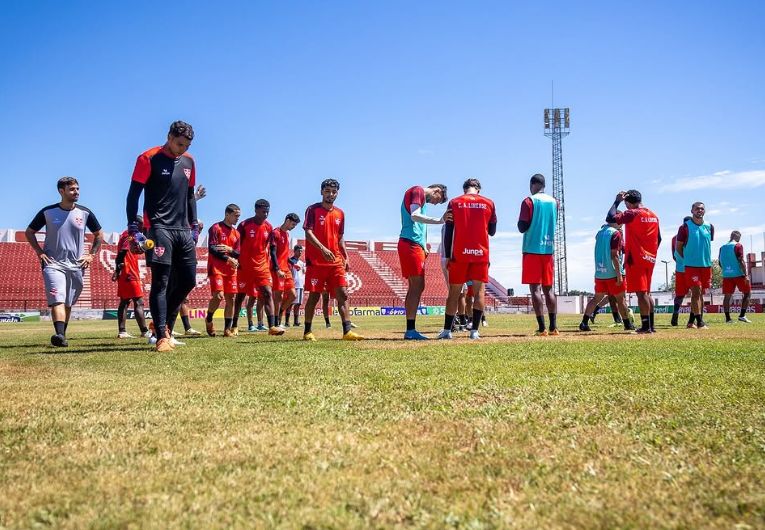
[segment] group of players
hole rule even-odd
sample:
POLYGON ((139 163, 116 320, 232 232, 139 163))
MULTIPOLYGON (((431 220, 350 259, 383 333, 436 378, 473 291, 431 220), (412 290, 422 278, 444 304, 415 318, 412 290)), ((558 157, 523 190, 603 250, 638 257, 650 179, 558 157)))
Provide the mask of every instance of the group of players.
MULTIPOLYGON (((172 328, 186 298, 196 284, 196 245, 202 225, 197 219, 195 163, 187 151, 195 135, 192 127, 183 121, 171 123, 165 144, 145 151, 137 159, 126 202, 127 228, 120 239, 117 267, 122 324, 127 306, 132 300, 140 329, 154 335, 157 352, 174 350, 172 328), (150 308, 154 326, 150 332, 143 320, 142 289, 136 256, 144 251, 151 271, 150 308), (140 195, 144 195, 144 217, 137 214, 140 195), (153 249, 143 245, 147 238, 153 242, 153 249)), ((448 287, 444 325, 437 339, 452 339, 455 326, 472 316, 468 338, 479 340, 490 261, 489 240, 496 232, 497 216, 493 201, 481 194, 481 181, 471 178, 463 183, 463 194, 450 200, 443 217, 426 216, 427 204, 444 204, 448 199, 446 185, 415 186, 407 190, 401 204, 401 231, 398 250, 402 273, 408 282, 405 340, 428 340, 416 327, 416 316, 425 284, 425 262, 428 256, 427 224, 442 224, 441 264, 448 287), (466 285, 471 285, 468 294, 471 316, 461 309, 466 285)), ((303 268, 300 248, 290 257, 289 233, 301 222, 298 215, 290 212, 276 229, 267 220, 271 204, 263 198, 255 202, 255 215, 238 224, 241 210, 235 203, 226 206, 224 219, 208 228, 208 270, 212 294, 207 313, 206 332, 214 337, 213 314, 224 301, 224 336, 237 336, 239 312, 246 296, 262 305, 268 320, 268 334, 283 335, 290 308, 303 299, 293 283, 293 274, 303 268)), ((658 216, 643 205, 640 191, 619 192, 595 241, 595 296, 588 305, 579 330, 588 331, 598 305, 609 299, 616 318, 628 332, 655 333, 651 280, 661 239, 658 216), (631 323, 624 293, 636 293, 642 322, 639 330, 631 323), (623 200, 627 210, 618 211, 623 200)), ((82 271, 90 265, 103 240, 102 228, 91 211, 77 203, 80 188, 75 178, 65 177, 57 183, 62 202, 42 209, 26 230, 27 238, 40 259, 55 332, 50 341, 55 346, 67 346, 66 331, 71 309, 82 289, 82 271), (84 232, 87 227, 94 235, 89 254, 84 252, 84 232), (34 234, 46 226, 45 248, 41 248, 34 234)), ((350 267, 344 239, 345 213, 335 205, 341 185, 332 178, 321 182, 321 201, 309 206, 305 214, 305 287, 307 291, 303 340, 316 341, 311 328, 316 306, 323 292, 334 295, 342 323, 344 340, 363 340, 350 321, 346 277, 350 267)), ((523 234, 522 283, 529 285, 539 336, 558 335, 556 297, 553 290, 555 229, 558 210, 557 200, 545 192, 545 177, 537 173, 530 178, 530 194, 522 201, 517 228, 523 234)), ((711 244, 715 229, 704 220, 704 203, 695 203, 672 243, 677 266, 675 312, 671 321, 675 326, 684 295, 690 290, 692 312, 687 327, 705 328, 702 297, 711 280, 711 244)), ((737 231, 720 251, 728 322, 730 296, 736 287, 745 294, 739 321, 744 322, 750 288, 737 231)))

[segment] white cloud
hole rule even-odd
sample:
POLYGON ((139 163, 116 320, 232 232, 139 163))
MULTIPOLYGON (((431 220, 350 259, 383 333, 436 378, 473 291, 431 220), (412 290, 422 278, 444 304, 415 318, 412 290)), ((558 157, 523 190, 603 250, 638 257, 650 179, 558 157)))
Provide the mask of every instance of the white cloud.
POLYGON ((714 173, 710 175, 705 175, 690 177, 683 177, 675 179, 672 183, 665 185, 660 188, 660 192, 674 192, 693 191, 701 189, 717 189, 726 190, 746 188, 753 188, 765 186, 765 170, 760 170, 733 172, 729 170, 714 173))

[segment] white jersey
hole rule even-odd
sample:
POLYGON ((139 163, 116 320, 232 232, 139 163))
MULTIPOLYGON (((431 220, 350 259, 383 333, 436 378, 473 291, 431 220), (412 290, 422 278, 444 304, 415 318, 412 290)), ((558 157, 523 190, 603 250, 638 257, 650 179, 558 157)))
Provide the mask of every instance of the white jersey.
POLYGON ((296 289, 300 289, 304 288, 305 276, 305 262, 302 260, 295 260, 294 256, 289 259, 291 265, 292 273, 293 278, 296 289))

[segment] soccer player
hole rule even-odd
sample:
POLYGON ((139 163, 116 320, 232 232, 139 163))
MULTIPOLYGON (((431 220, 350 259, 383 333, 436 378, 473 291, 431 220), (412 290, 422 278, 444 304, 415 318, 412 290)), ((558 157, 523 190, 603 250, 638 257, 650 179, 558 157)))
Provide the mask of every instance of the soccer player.
POLYGON ((406 325, 405 340, 427 340, 427 337, 416 331, 416 320, 417 312, 425 285, 425 261, 427 257, 427 224, 444 224, 444 217, 436 218, 425 215, 427 204, 443 204, 447 199, 447 187, 442 184, 433 184, 427 187, 413 186, 406 191, 401 205, 401 222, 402 226, 398 243, 398 253, 403 277, 408 280, 408 289, 405 301, 406 325))
POLYGON ((454 320, 458 305, 459 296, 464 284, 468 281, 472 281, 474 294, 471 331, 468 337, 472 340, 480 339, 479 328, 484 307, 485 284, 489 279, 489 237, 496 233, 497 216, 493 201, 480 195, 481 185, 479 179, 471 178, 465 181, 463 185, 464 194, 451 200, 447 208, 444 243, 448 264, 449 292, 446 304, 444 327, 437 339, 451 339, 454 320))
POLYGON ((238 229, 240 236, 240 254, 238 274, 239 284, 235 311, 240 308, 245 296, 249 295, 251 302, 256 295, 258 300, 262 300, 268 323, 268 335, 282 335, 284 330, 276 326, 275 321, 271 273, 270 268, 269 240, 273 227, 267 220, 270 210, 270 203, 264 199, 258 199, 255 204, 255 215, 239 224, 238 229))
POLYGON ((294 312, 294 321, 293 326, 297 326, 301 325, 299 321, 299 311, 302 303, 304 291, 305 267, 305 262, 301 259, 303 254, 303 247, 300 245, 295 245, 293 249, 293 256, 289 259, 296 294, 293 305, 287 308, 285 320, 285 325, 289 325, 289 315, 291 308, 294 312))
POLYGON ((636 293, 641 316, 641 328, 636 331, 639 333, 655 333, 654 320, 654 303, 650 295, 651 281, 661 237, 658 218, 654 212, 643 206, 641 192, 633 190, 619 192, 606 217, 606 222, 625 226, 625 235, 626 239, 625 250, 626 281, 629 292, 636 293), (619 212, 618 208, 623 200, 628 209, 619 212))
MULTIPOLYGON (((689 293, 689 288, 686 281, 683 256, 678 253, 677 246, 677 234, 671 240, 672 257, 675 262, 675 295, 673 303, 673 313, 671 319, 671 326, 675 327, 678 326, 679 312, 685 297, 689 293)), ((695 317, 692 311, 687 325, 695 323, 695 317)), ((692 216, 686 216, 683 221, 684 223, 690 220, 692 216)))
POLYGON ((236 228, 241 212, 239 206, 235 204, 228 204, 225 209, 223 220, 212 225, 208 231, 208 275, 212 295, 208 305, 206 319, 206 333, 213 338, 216 334, 214 327, 213 317, 221 302, 225 299, 224 318, 224 337, 238 336, 238 328, 233 327, 233 323, 235 299, 238 292, 238 285, 237 270, 239 266, 240 244, 240 233, 236 228))
POLYGON ((723 281, 724 307, 726 323, 733 323, 730 314, 730 304, 731 298, 737 287, 742 294, 741 308, 738 321, 746 323, 752 323, 745 315, 748 307, 751 294, 751 285, 747 273, 747 269, 744 260, 744 251, 743 246, 740 242, 741 235, 739 231, 732 231, 729 242, 721 246, 719 253, 719 261, 722 272, 723 281))
POLYGON ((595 295, 589 302, 585 310, 583 319, 579 326, 579 331, 590 331, 589 322, 594 320, 594 311, 600 301, 614 297, 618 312, 621 316, 625 331, 635 331, 634 325, 630 321, 625 299, 626 286, 624 280, 623 258, 624 246, 621 232, 617 224, 611 223, 603 225, 596 235, 596 241, 594 253, 595 261, 595 295))
POLYGON ((196 206, 195 189, 196 178, 194 161, 187 151, 194 137, 193 127, 182 120, 171 123, 166 143, 162 146, 151 148, 140 155, 137 159, 127 199, 126 209, 129 235, 134 236, 139 230, 137 219, 139 198, 144 192, 144 211, 150 227, 147 235, 156 242, 151 254, 152 285, 150 295, 150 308, 157 335, 156 351, 164 353, 173 349, 167 325, 175 321, 181 304, 196 284, 196 252, 195 245, 199 235, 196 206))
POLYGON ((522 201, 517 227, 523 235, 522 252, 522 283, 529 285, 533 307, 538 325, 536 336, 559 335, 557 324, 557 300, 553 290, 554 272, 554 237, 557 220, 558 203, 556 199, 545 193, 545 176, 537 173, 530 178, 530 195, 522 201), (546 302, 549 318, 549 333, 546 328, 543 309, 546 302))
MULTIPOLYGON (((138 256, 144 254, 144 250, 126 230, 119 236, 118 251, 115 262, 115 269, 111 279, 118 282, 118 294, 120 301, 117 312, 118 322, 118 339, 134 338, 126 331, 127 309, 131 301, 133 302, 135 318, 142 335, 148 337, 149 333, 145 317, 143 301, 144 291, 139 269, 138 256)), ((138 215, 137 220, 140 229, 143 234, 143 218, 138 215)))
MULTIPOLYGON (((452 332, 459 331, 465 331, 467 328, 466 305, 466 290, 467 286, 463 284, 458 301, 457 311, 452 328, 452 332)), ((446 225, 444 224, 441 230, 441 243, 439 248, 441 268, 445 280, 447 291, 447 298, 449 287, 448 260, 445 243, 446 225)))
POLYGON ((55 331, 50 340, 54 347, 68 347, 66 332, 71 313, 71 308, 77 301, 83 289, 83 271, 89 267, 98 251, 103 239, 101 226, 92 212, 87 208, 76 203, 80 196, 78 180, 73 177, 64 177, 58 180, 57 187, 61 199, 59 203, 47 206, 40 210, 30 223, 25 232, 25 236, 40 261, 48 305, 51 309, 51 317, 55 331), (86 227, 94 235, 89 254, 85 252, 85 233, 86 227), (45 240, 42 248, 38 242, 35 234, 45 227, 45 240))
POLYGON ((352 330, 348 312, 346 275, 350 267, 344 239, 344 212, 334 205, 339 192, 340 184, 336 179, 326 179, 321 184, 322 201, 309 206, 306 211, 303 227, 305 231, 307 244, 306 261, 307 267, 306 278, 309 294, 305 312, 304 325, 304 340, 311 341, 316 340, 311 328, 316 305, 323 290, 334 292, 343 327, 343 340, 361 340, 365 338, 352 330))
POLYGON ((284 329, 289 326, 288 318, 285 319, 285 325, 282 325, 282 317, 292 304, 296 296, 294 282, 289 259, 289 232, 295 228, 300 221, 299 215, 293 213, 289 213, 282 224, 270 233, 269 248, 271 255, 271 270, 274 298, 274 308, 276 312, 276 325, 284 329))
POLYGON ((692 218, 680 226, 676 238, 677 252, 682 257, 685 269, 685 278, 691 293, 691 320, 687 327, 692 328, 704 329, 708 328, 703 319, 703 295, 706 289, 711 287, 712 264, 711 255, 711 244, 714 239, 714 226, 704 220, 705 206, 703 202, 694 202, 691 208, 692 218))

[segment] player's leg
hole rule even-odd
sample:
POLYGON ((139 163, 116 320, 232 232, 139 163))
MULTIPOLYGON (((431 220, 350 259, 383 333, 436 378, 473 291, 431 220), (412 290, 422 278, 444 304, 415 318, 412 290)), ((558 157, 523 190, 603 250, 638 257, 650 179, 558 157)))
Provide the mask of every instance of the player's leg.
POLYGON ((152 260, 151 268, 152 274, 151 288, 149 299, 151 315, 154 323, 155 331, 158 343, 166 338, 167 320, 167 291, 170 275, 171 268, 169 264, 161 263, 156 260, 152 260))
POLYGON ((289 327, 289 310, 292 306, 294 302, 296 295, 295 288, 293 287, 288 289, 283 292, 282 299, 279 310, 280 318, 283 323, 283 327, 289 327))
POLYGON ((557 299, 553 289, 552 285, 543 285, 542 288, 548 313, 549 321, 549 333, 552 335, 558 333, 557 322, 557 299))
POLYGON ((272 291, 273 297, 274 319, 275 326, 281 326, 282 314, 282 309, 283 291, 279 289, 275 288, 272 291))
MULTIPOLYGON (((175 246, 173 250, 172 265, 172 274, 173 280, 168 291, 167 307, 168 311, 168 322, 171 329, 184 302, 196 284, 196 249, 194 241, 190 233, 185 231, 175 234, 175 246)), ((191 329, 188 319, 188 308, 186 308, 186 315, 183 322, 186 331, 191 329)))
POLYGON ((126 329, 127 314, 127 310, 130 303, 130 299, 120 298, 117 312, 118 326, 118 338, 124 339, 127 338, 131 338, 126 329))
POLYGON ((324 291, 321 293, 322 305, 322 310, 325 322, 326 327, 329 328, 331 327, 330 316, 331 312, 330 311, 330 297, 328 291, 324 291))
POLYGON ((534 312, 538 325, 537 334, 546 334, 546 326, 544 316, 544 300, 542 294, 542 286, 538 283, 529 284, 530 295, 534 312))
POLYGON ((259 331, 264 331, 268 329, 264 324, 264 308, 265 302, 260 294, 260 292, 258 289, 258 294, 256 302, 256 313, 258 328, 259 331))
POLYGON ((611 309, 612 316, 614 323, 612 326, 623 324, 623 317, 622 313, 619 308, 617 297, 613 295, 608 295, 608 303, 611 309))
POLYGON ((144 305, 142 296, 138 296, 133 298, 134 313, 134 317, 142 335, 146 337, 148 330, 145 314, 144 305))
POLYGON ((404 338, 408 340, 422 340, 427 338, 416 330, 416 321, 417 313, 425 286, 425 278, 422 274, 421 276, 409 276, 408 281, 408 288, 405 300, 406 328, 404 338))
POLYGON ((701 285, 697 282, 695 282, 691 287, 691 306, 692 310, 696 316, 696 322, 697 328, 701 328, 705 325, 703 319, 703 291, 701 285))
POLYGON ((339 314, 344 335, 351 331, 351 323, 349 313, 349 307, 347 303, 347 290, 345 286, 336 286, 334 289, 335 297, 337 304, 339 314))
POLYGON ((247 293, 242 289, 243 285, 240 281, 239 288, 239 292, 234 295, 234 305, 232 317, 232 328, 238 328, 238 320, 240 316, 242 306, 247 293))
POLYGON ((475 296, 475 292, 471 283, 467 288, 464 299, 465 301, 465 305, 463 313, 462 312, 463 317, 461 323, 466 329, 472 325, 472 314, 475 296))
MULTIPOLYGON (((437 338, 440 339, 452 339, 452 330, 458 309, 460 296, 464 282, 454 284, 450 284, 446 304, 445 310, 444 327, 437 338)), ((457 277, 450 269, 450 278, 457 277)))
POLYGON ((592 331, 588 324, 592 319, 595 309, 608 295, 604 292, 599 292, 601 289, 596 289, 595 295, 589 300, 587 305, 585 308, 583 316, 579 326, 579 330, 585 332, 592 331))
POLYGON ((724 295, 723 302, 725 318, 726 323, 733 323, 733 322, 730 316, 730 302, 732 297, 732 293, 725 293, 724 295))
POLYGON ((609 297, 614 299, 614 303, 619 314, 621 315, 624 328, 625 331, 635 331, 634 325, 631 321, 629 315, 629 309, 627 305, 626 298, 626 293, 627 292, 623 291, 609 297))
POLYGON ((478 339, 478 331, 485 307, 485 283, 482 281, 474 279, 473 282, 473 301, 471 315, 472 315, 471 328, 471 332, 470 339, 478 339))
MULTIPOLYGON (((221 302, 224 298, 224 294, 223 290, 216 290, 219 285, 211 283, 214 289, 212 292, 210 300, 208 304, 205 322, 206 331, 209 337, 215 337, 216 335, 213 318, 215 313, 219 307, 221 302)), ((224 331, 230 329, 230 322, 227 322, 224 327, 224 331)))
POLYGON ((310 291, 306 302, 304 318, 304 340, 315 340, 311 330, 312 326, 312 322, 316 306, 321 297, 321 293, 312 291, 310 291))

